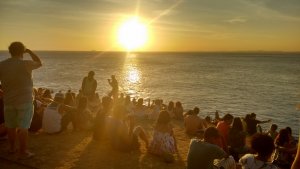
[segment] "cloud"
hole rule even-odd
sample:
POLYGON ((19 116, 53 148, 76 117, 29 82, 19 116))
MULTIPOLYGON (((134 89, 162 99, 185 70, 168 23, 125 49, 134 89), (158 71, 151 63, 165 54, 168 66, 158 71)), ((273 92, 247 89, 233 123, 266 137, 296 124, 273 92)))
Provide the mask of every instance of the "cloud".
POLYGON ((230 20, 226 20, 224 21, 232 24, 246 23, 247 21, 247 19, 238 17, 237 18, 229 19, 230 20))

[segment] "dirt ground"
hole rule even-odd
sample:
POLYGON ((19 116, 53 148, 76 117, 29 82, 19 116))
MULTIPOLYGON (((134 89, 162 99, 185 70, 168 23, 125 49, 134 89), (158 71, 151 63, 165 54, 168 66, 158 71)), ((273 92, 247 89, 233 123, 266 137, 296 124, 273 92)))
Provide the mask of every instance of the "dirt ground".
MULTIPOLYGON (((83 168, 90 169, 150 169, 172 169, 181 169, 186 168, 186 156, 187 156, 190 139, 184 132, 183 122, 173 121, 174 131, 178 146, 178 152, 175 156, 175 162, 170 164, 166 163, 157 157, 147 153, 145 146, 142 142, 140 148, 141 149, 126 153, 116 151, 112 149, 108 141, 104 139, 103 141, 97 142, 92 139, 92 131, 85 131, 75 132, 71 130, 68 130, 62 133, 55 135, 51 135, 44 133, 30 134, 30 150, 36 154, 33 158, 24 160, 18 160, 16 156, 7 153, 7 148, 8 144, 7 141, 0 141, 0 168, 7 169, 37 168, 42 169, 51 169, 55 168, 62 169, 79 169, 83 168)), ((148 134, 149 138, 151 138, 153 127, 153 121, 140 121, 139 124, 144 127, 148 134)))

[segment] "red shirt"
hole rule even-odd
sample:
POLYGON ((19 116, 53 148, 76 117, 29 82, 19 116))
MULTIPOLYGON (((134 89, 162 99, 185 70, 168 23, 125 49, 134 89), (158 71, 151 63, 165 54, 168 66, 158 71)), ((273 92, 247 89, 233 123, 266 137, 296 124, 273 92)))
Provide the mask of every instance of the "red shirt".
POLYGON ((219 123, 218 121, 217 127, 216 127, 222 136, 223 138, 225 146, 227 146, 228 138, 229 131, 230 127, 230 125, 229 125, 224 121, 220 121, 219 123))

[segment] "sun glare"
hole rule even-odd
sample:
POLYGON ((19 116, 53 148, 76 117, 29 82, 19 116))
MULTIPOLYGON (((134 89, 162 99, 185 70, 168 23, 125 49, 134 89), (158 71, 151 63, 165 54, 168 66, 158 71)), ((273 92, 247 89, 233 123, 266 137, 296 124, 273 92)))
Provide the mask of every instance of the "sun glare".
POLYGON ((137 17, 133 18, 132 18, 124 22, 120 27, 118 33, 118 41, 122 47, 124 47, 126 50, 131 51, 137 49, 141 47, 146 43, 148 34, 146 25, 140 22, 137 17))

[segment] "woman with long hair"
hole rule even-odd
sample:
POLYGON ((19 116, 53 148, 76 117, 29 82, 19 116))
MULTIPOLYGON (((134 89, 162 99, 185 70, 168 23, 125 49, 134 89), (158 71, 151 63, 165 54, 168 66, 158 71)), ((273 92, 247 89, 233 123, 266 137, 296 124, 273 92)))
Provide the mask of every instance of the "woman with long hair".
POLYGON ((240 118, 239 117, 235 117, 233 121, 233 124, 230 130, 229 129, 228 140, 228 144, 230 147, 229 149, 229 153, 233 156, 236 161, 238 161, 239 157, 239 155, 245 154, 248 152, 248 148, 246 146, 246 132, 244 132, 242 122, 240 118))
POLYGON ((169 113, 166 111, 161 111, 159 114, 157 121, 155 125, 153 136, 153 138, 150 144, 148 151, 152 154, 157 155, 162 157, 168 162, 172 161, 173 154, 177 153, 177 149, 176 140, 174 134, 173 129, 170 123, 171 119, 169 113))

